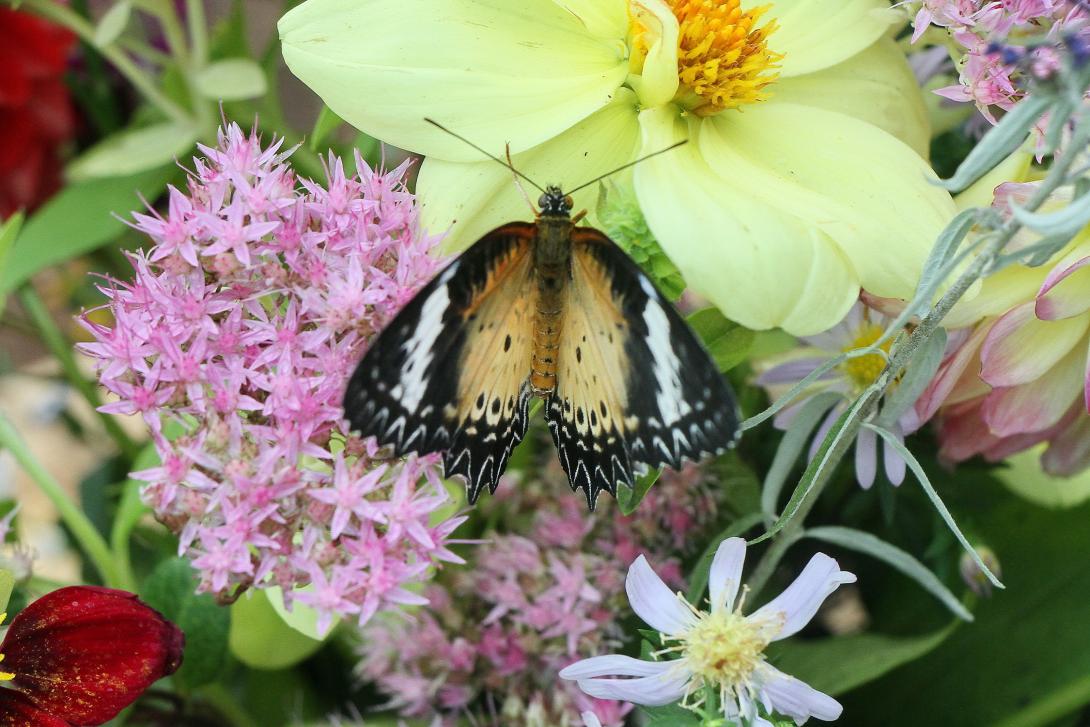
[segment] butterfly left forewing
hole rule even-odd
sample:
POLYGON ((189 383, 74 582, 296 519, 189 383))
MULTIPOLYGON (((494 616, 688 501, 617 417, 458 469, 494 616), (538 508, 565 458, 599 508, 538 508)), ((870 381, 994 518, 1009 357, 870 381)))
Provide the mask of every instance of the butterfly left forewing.
POLYGON ((374 340, 351 378, 345 396, 345 411, 353 429, 390 447, 394 455, 443 451, 445 474, 465 476, 471 503, 486 486, 493 491, 513 448, 526 432, 534 294, 531 246, 535 228, 529 223, 512 223, 490 232, 425 286, 374 340))
POLYGON ((679 468, 685 460, 695 461, 724 451, 733 444, 739 423, 734 398, 720 372, 691 329, 629 257, 601 233, 590 228, 575 228, 572 237, 571 274, 565 307, 563 336, 558 354, 557 384, 546 414, 563 465, 574 488, 583 488, 591 508, 602 489, 614 494, 617 481, 631 486, 635 466, 679 468))

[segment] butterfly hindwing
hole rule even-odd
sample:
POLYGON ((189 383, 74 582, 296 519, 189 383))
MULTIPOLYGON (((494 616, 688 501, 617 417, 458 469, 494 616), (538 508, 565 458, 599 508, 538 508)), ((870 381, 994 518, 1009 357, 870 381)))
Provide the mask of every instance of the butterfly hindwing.
POLYGON ((526 435, 530 391, 527 381, 530 365, 535 294, 531 249, 534 227, 527 223, 512 223, 497 229, 482 238, 424 287, 374 340, 349 382, 345 398, 346 417, 362 437, 375 436, 380 445, 391 445, 395 453, 444 451, 444 474, 465 476, 471 503, 486 486, 493 492, 513 447, 526 435))
POLYGON ((583 488, 591 508, 602 489, 614 494, 617 481, 632 485, 635 466, 680 468, 684 460, 697 461, 706 456, 721 453, 734 443, 739 421, 732 392, 692 330, 632 260, 603 234, 591 228, 575 228, 572 235, 571 276, 565 305, 564 330, 558 355, 557 387, 549 402, 547 417, 563 465, 574 488, 583 488))

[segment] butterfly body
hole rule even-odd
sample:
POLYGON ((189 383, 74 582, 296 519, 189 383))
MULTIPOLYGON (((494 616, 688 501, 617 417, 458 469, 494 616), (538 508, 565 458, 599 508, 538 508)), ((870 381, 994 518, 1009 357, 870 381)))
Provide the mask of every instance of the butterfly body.
POLYGON ((540 212, 535 223, 513 222, 493 230, 462 254, 417 294, 373 342, 351 379, 345 396, 345 414, 354 428, 400 454, 443 451, 445 474, 465 477, 470 503, 486 488, 493 492, 512 452, 527 432, 530 398, 543 397, 549 429, 573 489, 583 489, 591 509, 602 490, 615 494, 617 482, 632 486, 637 468, 673 466, 721 452, 734 443, 738 419, 732 394, 698 339, 638 267, 599 230, 577 226, 571 215, 571 200, 556 187, 547 187, 539 202, 540 212))

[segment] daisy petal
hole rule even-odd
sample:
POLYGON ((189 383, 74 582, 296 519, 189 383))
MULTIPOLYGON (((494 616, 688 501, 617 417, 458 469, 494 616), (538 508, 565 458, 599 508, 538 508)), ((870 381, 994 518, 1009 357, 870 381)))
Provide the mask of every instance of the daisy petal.
POLYGON ((869 489, 875 481, 877 469, 877 450, 876 435, 874 431, 865 428, 860 430, 857 436, 855 447, 855 464, 857 481, 862 488, 869 489))
POLYGON ((395 146, 446 159, 468 161, 480 158, 472 148, 423 122, 428 116, 487 148, 509 142, 513 151, 522 151, 551 138, 609 103, 629 72, 623 35, 597 38, 590 30, 622 30, 615 22, 589 24, 551 0, 528 0, 500 5, 480 0, 310 0, 289 11, 278 23, 284 59, 292 72, 319 94, 331 109, 351 124, 395 146))
POLYGON ((674 636, 695 623, 695 618, 676 594, 672 592, 650 566, 644 556, 640 554, 630 567, 626 580, 626 589, 632 608, 641 619, 650 626, 661 633, 674 636))
POLYGON ((855 582, 856 578, 854 574, 840 570, 836 560, 822 553, 817 553, 811 559, 800 575, 777 597, 751 615, 749 619, 779 619, 782 625, 773 640, 786 638, 798 632, 810 621, 826 598, 842 584, 855 582))
POLYGON ((711 609, 713 613, 720 610, 733 611, 735 599, 740 586, 746 550, 746 540, 739 537, 725 539, 717 548, 709 573, 709 585, 711 600, 711 609))
POLYGON ((671 666, 670 662, 657 662, 641 660, 622 655, 603 655, 580 660, 566 667, 558 673, 561 678, 569 680, 582 680, 600 677, 613 676, 638 677, 655 676, 663 673, 671 666))
POLYGON ((815 689, 798 679, 782 672, 765 663, 761 668, 760 675, 761 683, 759 688, 761 700, 766 706, 792 718, 799 724, 812 717, 825 721, 832 721, 839 718, 843 708, 835 699, 815 689))
POLYGON ((629 679, 597 678, 578 679, 578 686, 584 693, 597 698, 623 701, 650 706, 655 706, 673 703, 685 696, 691 675, 687 670, 677 668, 676 662, 662 662, 655 665, 661 667, 658 673, 648 676, 629 679))

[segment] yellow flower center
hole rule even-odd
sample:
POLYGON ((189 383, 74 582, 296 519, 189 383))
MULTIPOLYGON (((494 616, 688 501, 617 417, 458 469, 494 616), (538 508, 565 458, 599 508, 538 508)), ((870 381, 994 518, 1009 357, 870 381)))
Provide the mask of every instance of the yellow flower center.
MULTIPOLYGON (((885 368, 888 360, 880 354, 874 353, 846 360, 840 367, 859 391, 874 383, 885 368)), ((884 332, 882 327, 869 321, 864 321, 860 327, 851 343, 843 348, 845 352, 869 346, 879 340, 884 332)), ((880 348, 888 354, 893 342, 892 338, 882 343, 880 348)))
MULTIPOLYGON (((13 680, 15 678, 15 674, 10 672, 0 671, 0 682, 13 680)), ((0 624, 2 624, 6 618, 7 614, 6 613, 0 613, 0 624)), ((0 652, 0 662, 1 664, 4 658, 4 654, 0 652)))
POLYGON ((742 11, 739 0, 668 0, 680 26, 678 46, 679 100, 683 106, 702 116, 764 100, 769 97, 762 91, 778 77, 777 67, 784 56, 767 48, 767 38, 778 26, 774 19, 758 28, 758 21, 770 6, 762 6, 742 11))
POLYGON ((769 642, 768 636, 770 632, 766 625, 744 617, 741 612, 743 596, 732 613, 720 610, 709 613, 697 609, 684 602, 698 620, 689 629, 675 637, 662 636, 664 642, 677 642, 657 653, 681 653, 679 664, 684 664, 694 677, 685 701, 695 695, 698 704, 703 701, 699 691, 702 686, 714 688, 723 696, 737 692, 748 683, 751 675, 764 658, 763 653, 769 642))

